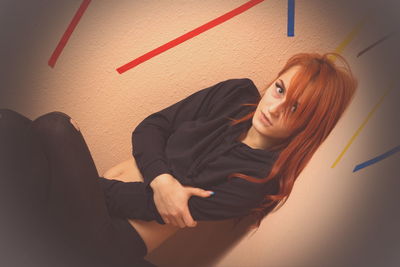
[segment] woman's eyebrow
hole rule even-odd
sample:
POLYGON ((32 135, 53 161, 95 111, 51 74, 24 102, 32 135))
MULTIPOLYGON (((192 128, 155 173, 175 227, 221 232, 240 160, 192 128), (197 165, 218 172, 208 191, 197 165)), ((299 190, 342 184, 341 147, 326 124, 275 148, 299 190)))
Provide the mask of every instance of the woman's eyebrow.
MULTIPOLYGON (((282 88, 286 91, 285 92, 287 91, 283 81, 284 80, 280 79, 279 80, 281 83, 282 88)), ((296 105, 299 106, 301 103, 298 101, 296 101, 296 105)))
POLYGON ((281 84, 284 90, 286 90, 286 88, 284 82, 283 83, 282 79, 280 79, 281 84))

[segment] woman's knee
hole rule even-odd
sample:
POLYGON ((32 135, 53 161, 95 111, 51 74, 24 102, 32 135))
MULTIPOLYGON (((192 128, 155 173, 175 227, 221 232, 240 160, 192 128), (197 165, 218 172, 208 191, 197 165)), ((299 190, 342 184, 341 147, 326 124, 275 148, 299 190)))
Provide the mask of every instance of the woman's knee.
POLYGON ((41 132, 50 133, 66 133, 72 130, 76 130, 79 131, 79 129, 76 122, 72 120, 70 116, 65 113, 57 111, 53 111, 40 116, 33 121, 32 127, 41 132))
POLYGON ((78 124, 71 118, 70 117, 70 121, 76 129, 78 131, 80 131, 78 124))
POLYGON ((0 109, 0 125, 3 127, 10 128, 20 127, 20 126, 24 127, 28 126, 31 122, 31 120, 23 115, 11 109, 1 108, 0 109))

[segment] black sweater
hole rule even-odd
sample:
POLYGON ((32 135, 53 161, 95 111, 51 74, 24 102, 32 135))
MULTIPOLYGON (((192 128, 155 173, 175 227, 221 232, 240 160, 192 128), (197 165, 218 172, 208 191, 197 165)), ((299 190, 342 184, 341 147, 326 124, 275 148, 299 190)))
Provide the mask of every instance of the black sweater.
POLYGON ((153 192, 149 184, 157 176, 164 173, 168 173, 175 177, 181 184, 214 191, 215 195, 208 197, 192 196, 188 202, 189 209, 193 219, 197 221, 208 220, 222 220, 247 215, 251 209, 259 205, 266 194, 276 194, 278 190, 278 184, 276 179, 263 184, 253 183, 238 177, 226 178, 230 173, 237 172, 260 178, 266 177, 279 153, 267 150, 255 149, 241 142, 235 140, 241 133, 248 130, 252 124, 251 119, 231 127, 229 118, 237 119, 255 110, 256 106, 240 106, 244 103, 257 103, 261 96, 255 84, 248 78, 225 80, 207 88, 198 91, 170 106, 148 116, 135 128, 132 134, 132 154, 144 179, 144 183, 138 182, 126 183, 102 178, 103 188, 110 192, 106 195, 109 207, 119 216, 146 220, 155 220, 161 224, 165 224, 153 203, 153 192), (146 198, 146 202, 140 209, 132 207, 132 201, 146 198))

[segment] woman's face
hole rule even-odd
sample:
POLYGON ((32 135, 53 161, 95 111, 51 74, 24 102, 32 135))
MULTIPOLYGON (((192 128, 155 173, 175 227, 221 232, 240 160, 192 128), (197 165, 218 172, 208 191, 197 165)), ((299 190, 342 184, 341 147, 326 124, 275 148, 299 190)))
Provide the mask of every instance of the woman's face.
MULTIPOLYGON (((290 86, 291 80, 300 68, 299 66, 294 66, 288 70, 274 81, 270 87, 266 89, 266 90, 256 109, 252 122, 254 127, 260 135, 272 141, 282 140, 290 136, 292 132, 287 125, 284 125, 282 117, 283 113, 283 104, 286 100, 287 90, 290 86)), ((292 107, 293 112, 296 107, 292 107)))

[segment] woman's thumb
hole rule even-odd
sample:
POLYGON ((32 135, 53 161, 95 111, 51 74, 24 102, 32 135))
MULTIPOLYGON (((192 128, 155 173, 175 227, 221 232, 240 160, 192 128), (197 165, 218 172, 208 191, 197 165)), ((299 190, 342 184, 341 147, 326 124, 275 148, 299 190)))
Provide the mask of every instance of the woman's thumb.
POLYGON ((207 197, 211 196, 215 194, 213 191, 204 190, 200 188, 192 188, 192 190, 191 190, 193 195, 195 195, 203 197, 207 197))

